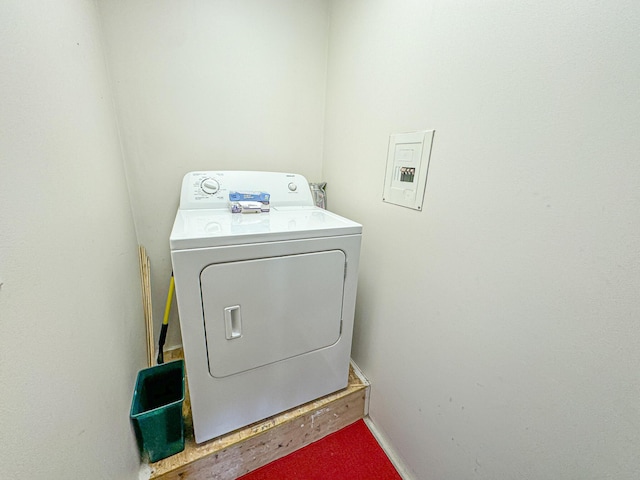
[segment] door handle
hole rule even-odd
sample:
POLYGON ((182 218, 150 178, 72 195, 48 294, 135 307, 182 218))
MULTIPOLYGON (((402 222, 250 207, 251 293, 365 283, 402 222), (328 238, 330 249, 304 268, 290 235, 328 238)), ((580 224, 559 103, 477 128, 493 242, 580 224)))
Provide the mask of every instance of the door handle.
POLYGON ((227 341, 228 340, 239 338, 242 336, 242 325, 241 310, 239 304, 234 306, 226 307, 224 309, 225 333, 227 341))

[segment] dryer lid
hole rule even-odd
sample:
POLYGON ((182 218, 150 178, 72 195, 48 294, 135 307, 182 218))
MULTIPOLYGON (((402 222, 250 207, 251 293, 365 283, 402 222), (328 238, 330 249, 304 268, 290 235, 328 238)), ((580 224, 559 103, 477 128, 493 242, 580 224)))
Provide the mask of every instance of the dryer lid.
POLYGON ((362 234, 362 225, 315 206, 293 206, 279 207, 273 206, 269 213, 243 214, 233 214, 225 209, 178 210, 170 238, 170 245, 172 250, 245 244, 347 235, 362 234))

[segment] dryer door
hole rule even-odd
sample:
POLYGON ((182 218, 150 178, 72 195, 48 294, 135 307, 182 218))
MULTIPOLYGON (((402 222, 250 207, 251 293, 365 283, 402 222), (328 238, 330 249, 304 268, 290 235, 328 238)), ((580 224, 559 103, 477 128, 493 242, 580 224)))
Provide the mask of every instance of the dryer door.
POLYGON ((224 377, 297 356, 335 344, 339 340, 341 333, 342 307, 346 256, 342 250, 326 251, 215 264, 208 265, 200 275, 207 349, 210 374, 214 377, 224 377))

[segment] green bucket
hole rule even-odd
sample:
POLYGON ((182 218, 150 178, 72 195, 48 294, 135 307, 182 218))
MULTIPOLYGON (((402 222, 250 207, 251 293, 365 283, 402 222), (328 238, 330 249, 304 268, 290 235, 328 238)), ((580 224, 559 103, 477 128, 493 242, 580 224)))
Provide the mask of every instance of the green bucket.
POLYGON ((136 435, 142 458, 147 457, 151 463, 180 452, 184 449, 184 420, 182 414, 182 410, 185 394, 185 384, 184 361, 179 360, 143 369, 138 372, 131 408, 130 416, 136 435))

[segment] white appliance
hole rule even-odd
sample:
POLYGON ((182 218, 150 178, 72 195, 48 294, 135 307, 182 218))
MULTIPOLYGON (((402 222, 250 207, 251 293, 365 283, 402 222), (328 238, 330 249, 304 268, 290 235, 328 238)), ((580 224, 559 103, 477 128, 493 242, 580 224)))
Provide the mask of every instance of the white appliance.
POLYGON ((273 172, 200 171, 188 173, 183 179, 180 204, 170 238, 171 253, 196 442, 200 443, 346 387, 348 378, 362 226, 314 205, 307 180, 301 175, 273 172), (230 213, 228 196, 230 191, 262 191, 270 194, 270 211, 259 213, 230 213))

